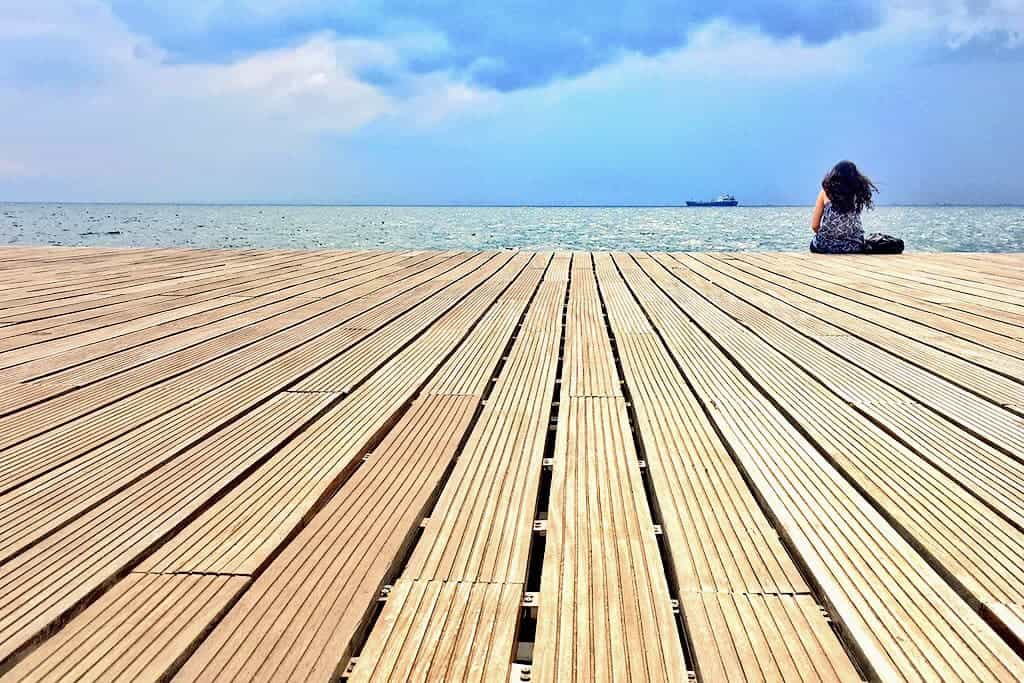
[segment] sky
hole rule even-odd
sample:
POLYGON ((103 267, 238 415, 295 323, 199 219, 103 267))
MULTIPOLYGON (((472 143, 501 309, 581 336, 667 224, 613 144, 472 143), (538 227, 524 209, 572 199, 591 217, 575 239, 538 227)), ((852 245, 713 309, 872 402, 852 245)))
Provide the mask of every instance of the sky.
POLYGON ((811 204, 823 173, 839 159, 852 158, 880 187, 879 203, 1024 203, 1024 0, 795 0, 486 2, 318 0, 0 0, 0 201, 307 202, 426 204, 672 204, 729 191, 746 204, 811 204))

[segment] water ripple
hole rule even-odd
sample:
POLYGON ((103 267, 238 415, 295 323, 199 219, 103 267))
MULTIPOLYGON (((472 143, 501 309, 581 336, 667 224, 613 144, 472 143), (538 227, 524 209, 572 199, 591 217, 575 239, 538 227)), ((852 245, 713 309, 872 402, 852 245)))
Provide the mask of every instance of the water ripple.
MULTIPOLYGON (((234 248, 299 248, 536 249, 737 251, 742 250, 805 250, 810 237, 808 207, 677 208, 595 207, 402 207, 19 204, 0 204, 0 239, 9 244, 36 244, 234 248)), ((865 215, 865 231, 901 235, 911 251, 1024 251, 1024 207, 881 207, 865 215)))

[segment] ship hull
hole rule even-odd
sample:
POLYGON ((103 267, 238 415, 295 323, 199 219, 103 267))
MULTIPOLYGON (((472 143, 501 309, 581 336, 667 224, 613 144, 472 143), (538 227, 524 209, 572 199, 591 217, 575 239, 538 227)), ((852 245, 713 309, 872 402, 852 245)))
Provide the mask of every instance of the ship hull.
POLYGON ((686 201, 686 207, 734 207, 738 205, 738 201, 733 200, 731 201, 714 201, 708 202, 690 201, 686 201))

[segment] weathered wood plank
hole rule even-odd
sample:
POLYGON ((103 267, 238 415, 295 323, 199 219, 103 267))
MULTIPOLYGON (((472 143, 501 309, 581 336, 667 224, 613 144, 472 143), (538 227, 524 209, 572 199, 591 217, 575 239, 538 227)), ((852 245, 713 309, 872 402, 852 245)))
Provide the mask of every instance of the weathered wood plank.
POLYGON ((59 683, 63 681, 156 681, 175 664, 174 657, 188 650, 246 582, 245 577, 204 575, 163 575, 131 574, 7 674, 4 679, 59 683))
POLYGON ((447 581, 402 578, 391 591, 387 608, 379 621, 350 679, 353 683, 365 681, 386 681, 395 683, 439 681, 478 683, 509 680, 516 620, 522 597, 522 584, 447 581))
POLYGON ((418 400, 368 460, 253 584, 179 674, 178 680, 219 680, 233 672, 257 679, 327 681, 338 675, 352 653, 354 645, 386 580, 395 572, 395 565, 423 516, 423 512, 471 422, 478 403, 473 397, 431 396, 418 400))
POLYGON ((596 256, 600 287, 607 305, 610 326, 616 337, 626 384, 630 390, 656 503, 661 516, 666 546, 680 591, 680 603, 697 670, 704 680, 857 680, 853 666, 822 617, 798 569, 779 542, 777 533, 761 510, 696 397, 689 388, 608 255, 596 256), (778 605, 789 613, 796 607, 801 616, 799 636, 806 649, 793 648, 793 628, 788 620, 734 618, 744 606, 751 614, 761 615, 769 605, 778 605), (751 624, 756 623, 761 640, 751 640, 751 624), (758 659, 745 659, 756 643, 758 659), (803 664, 793 669, 791 661, 803 664), (804 665, 811 658, 814 666, 804 665))
POLYGON ((858 492, 829 463, 706 337, 689 323, 640 267, 624 257, 619 261, 628 282, 659 329, 752 482, 820 586, 833 614, 858 646, 876 676, 887 679, 975 677, 1009 681, 1024 675, 1024 663, 1015 654, 858 492))
POLYGON ((533 662, 537 681, 613 680, 626 681, 678 681, 687 676, 665 572, 655 538, 654 524, 641 477, 641 470, 604 320, 591 258, 586 254, 575 254, 567 310, 565 350, 558 425, 554 453, 533 662))
POLYGON ((685 643, 699 680, 857 680, 852 661, 871 679, 1015 680, 1023 677, 1024 556, 1024 254, 925 254, 837 259, 803 254, 628 255, 13 247, 0 252, 0 680, 91 680, 336 679, 354 653, 353 680, 508 680, 514 661, 533 666, 532 679, 681 679, 686 675, 670 597, 678 597, 685 643), (533 648, 516 641, 530 561, 541 569, 533 648), (545 544, 536 544, 533 521, 541 495, 548 495, 545 544), (380 589, 394 583, 382 614, 373 622, 380 589), (819 599, 844 637, 842 644, 822 615, 819 599), (540 487, 543 467, 551 467, 551 490, 540 487))
MULTIPOLYGON (((802 432, 829 458, 830 462, 859 488, 916 547, 928 553, 930 561, 959 582, 961 592, 975 605, 1024 603, 1024 577, 1008 568, 1024 565, 1024 532, 993 514, 984 501, 1016 520, 1020 520, 1019 507, 1024 503, 1011 482, 1024 479, 1024 470, 1010 471, 1010 486, 989 476, 986 489, 976 485, 969 490, 934 464, 947 448, 943 442, 926 442, 921 454, 909 450, 800 367, 792 363, 664 269, 652 265, 645 270, 708 337, 715 339, 731 358, 802 432)), ((655 256, 655 263, 676 262, 664 256, 655 256)), ((975 474, 969 462, 961 467, 969 475, 975 474)), ((1003 466, 1013 466, 1013 461, 1005 460, 1003 466)), ((674 275, 687 278, 682 271, 674 275)))

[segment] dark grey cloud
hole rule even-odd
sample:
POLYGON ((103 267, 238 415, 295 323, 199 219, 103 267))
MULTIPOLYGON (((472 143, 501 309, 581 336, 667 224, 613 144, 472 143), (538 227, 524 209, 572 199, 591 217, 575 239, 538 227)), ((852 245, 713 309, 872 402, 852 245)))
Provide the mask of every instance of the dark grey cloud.
MULTIPOLYGON (((203 9, 190 13, 188 3, 177 4, 169 12, 168 3, 145 0, 115 0, 114 9, 133 29, 149 34, 176 59, 186 61, 229 59, 257 50, 289 44, 314 31, 330 30, 343 37, 381 38, 403 31, 428 31, 445 37, 447 49, 415 55, 405 67, 417 71, 449 70, 480 86, 507 91, 545 84, 557 78, 578 76, 621 57, 625 53, 653 55, 685 45, 689 31, 716 18, 756 29, 776 38, 795 38, 815 45, 877 27, 883 19, 879 0, 837 0, 831 3, 802 0, 743 0, 672 2, 657 0, 642 2, 579 1, 455 2, 448 0, 395 0, 390 2, 296 3, 278 11, 257 10, 242 3, 227 3, 210 13, 206 2, 203 9)), ((367 76, 385 83, 391 76, 379 71, 367 76)))

